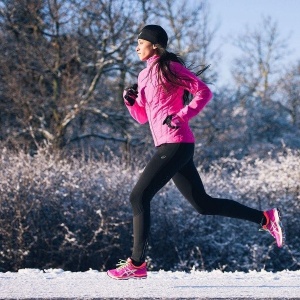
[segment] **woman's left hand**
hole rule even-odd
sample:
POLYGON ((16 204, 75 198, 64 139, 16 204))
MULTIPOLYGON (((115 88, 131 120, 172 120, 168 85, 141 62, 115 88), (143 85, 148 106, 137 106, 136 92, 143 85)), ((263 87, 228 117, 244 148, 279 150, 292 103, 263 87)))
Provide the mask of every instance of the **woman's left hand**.
POLYGON ((180 126, 181 122, 179 117, 175 115, 169 115, 169 117, 168 115, 164 121, 163 120, 163 125, 165 125, 165 124, 170 128, 174 129, 178 129, 180 126))

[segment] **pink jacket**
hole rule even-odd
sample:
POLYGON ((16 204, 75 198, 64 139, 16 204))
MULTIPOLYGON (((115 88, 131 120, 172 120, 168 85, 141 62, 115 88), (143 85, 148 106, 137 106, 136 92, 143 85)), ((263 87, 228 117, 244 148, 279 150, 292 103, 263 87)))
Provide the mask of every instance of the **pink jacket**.
POLYGON ((176 62, 171 62, 171 68, 174 73, 179 75, 179 78, 184 78, 178 86, 167 82, 167 92, 162 85, 157 83, 157 77, 156 66, 150 72, 150 67, 156 60, 159 56, 153 56, 147 60, 147 67, 141 71, 138 77, 138 96, 133 106, 126 105, 132 117, 138 122, 142 124, 149 122, 150 127, 154 141, 155 147, 165 143, 194 143, 194 136, 188 124, 189 120, 199 113, 209 101, 212 97, 212 93, 205 83, 204 83, 195 75, 182 65, 176 62), (175 115, 176 123, 179 123, 179 128, 173 129, 162 123, 168 115, 175 115), (183 100, 183 96, 184 90, 188 90, 194 97, 189 104, 184 107, 183 100))

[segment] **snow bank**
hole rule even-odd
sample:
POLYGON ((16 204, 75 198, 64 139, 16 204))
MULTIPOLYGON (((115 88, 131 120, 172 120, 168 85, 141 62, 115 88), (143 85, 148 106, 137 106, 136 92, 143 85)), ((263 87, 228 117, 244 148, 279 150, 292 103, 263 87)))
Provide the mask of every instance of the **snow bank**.
POLYGON ((240 272, 226 273, 219 271, 207 272, 191 271, 190 273, 161 271, 157 272, 149 272, 148 278, 144 280, 133 280, 119 281, 109 278, 106 273, 93 270, 85 272, 72 272, 55 269, 42 270, 36 269, 21 269, 16 273, 10 272, 0 273, 0 299, 132 299, 136 298, 151 299, 300 299, 300 271, 285 271, 274 273, 264 271, 244 273, 240 272))

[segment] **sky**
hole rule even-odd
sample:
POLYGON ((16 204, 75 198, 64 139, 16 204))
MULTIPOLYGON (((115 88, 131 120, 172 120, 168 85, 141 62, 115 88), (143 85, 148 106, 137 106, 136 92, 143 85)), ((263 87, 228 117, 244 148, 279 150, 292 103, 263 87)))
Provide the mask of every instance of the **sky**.
POLYGON ((300 9, 300 0, 207 0, 210 8, 211 22, 211 26, 219 25, 216 35, 216 43, 221 46, 222 54, 223 57, 220 66, 221 71, 220 74, 225 82, 230 76, 229 64, 233 56, 238 53, 238 49, 228 42, 229 35, 236 36, 245 32, 246 27, 257 29, 259 24, 262 22, 262 18, 270 16, 272 20, 277 22, 279 32, 281 39, 287 39, 288 43, 288 49, 290 52, 287 63, 293 64, 300 59, 300 19, 299 15, 300 9))

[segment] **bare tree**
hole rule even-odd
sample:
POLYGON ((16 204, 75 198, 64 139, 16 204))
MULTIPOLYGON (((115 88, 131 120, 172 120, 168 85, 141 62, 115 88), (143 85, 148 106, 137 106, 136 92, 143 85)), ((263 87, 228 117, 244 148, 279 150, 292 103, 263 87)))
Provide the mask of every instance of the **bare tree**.
POLYGON ((282 72, 283 61, 287 54, 287 44, 286 40, 282 39, 279 32, 277 23, 272 20, 271 17, 265 17, 255 30, 251 30, 247 29, 245 33, 241 34, 239 37, 235 39, 234 44, 241 50, 241 54, 239 58, 233 60, 232 75, 238 87, 240 99, 250 96, 258 97, 263 100, 261 101, 268 102, 276 91, 277 86, 277 82, 282 72))
MULTIPOLYGON (((156 8, 155 15, 155 20, 167 28, 170 36, 169 46, 171 50, 179 54, 187 60, 195 68, 200 68, 208 64, 214 64, 220 56, 220 52, 215 48, 213 48, 213 43, 217 29, 210 24, 210 8, 207 1, 200 1, 196 3, 192 1, 177 1, 168 0, 158 1, 155 1, 156 8)), ((204 75, 206 79, 212 82, 217 79, 216 67, 211 71, 207 71, 204 75)))
POLYGON ((12 110, 17 117, 18 128, 14 133, 15 137, 24 136, 24 140, 31 139, 37 146, 43 139, 59 148, 67 144, 70 139, 74 137, 74 122, 80 115, 81 119, 87 112, 95 114, 104 121, 113 124, 122 131, 122 126, 117 126, 118 122, 108 116, 104 109, 111 95, 107 89, 101 87, 101 83, 112 75, 120 70, 125 54, 132 42, 133 36, 136 36, 137 29, 132 29, 133 25, 131 6, 133 1, 90 1, 82 3, 78 1, 63 1, 59 0, 37 1, 24 0, 20 1, 2 1, 1 17, 2 33, 2 49, 1 62, 3 67, 2 71, 4 80, 2 98, 10 102, 10 107, 6 110, 12 110))
POLYGON ((203 3, 194 10, 191 6, 191 1, 178 1, 173 2, 166 0, 158 2, 147 0, 90 0, 86 1, 72 0, 10 0, 1 2, 0 21, 1 52, 0 56, 2 81, 1 86, 1 119, 9 126, 0 131, 3 138, 31 148, 38 147, 43 141, 57 148, 63 148, 70 143, 93 138, 100 140, 105 144, 107 140, 129 143, 141 141, 141 137, 145 137, 144 129, 137 130, 137 125, 132 121, 123 105, 122 94, 125 86, 135 80, 143 65, 135 56, 135 47, 138 33, 145 24, 156 22, 165 26, 169 34, 171 50, 174 45, 180 53, 191 60, 194 56, 198 66, 212 60, 214 54, 209 47, 213 34, 208 25, 208 12, 203 3))
POLYGON ((283 109, 287 111, 290 117, 292 125, 299 129, 300 129, 300 62, 298 61, 295 65, 290 68, 282 78, 280 82, 280 94, 282 98, 281 104, 283 109))

